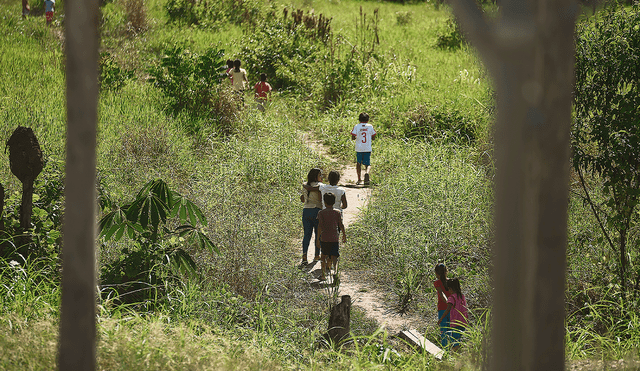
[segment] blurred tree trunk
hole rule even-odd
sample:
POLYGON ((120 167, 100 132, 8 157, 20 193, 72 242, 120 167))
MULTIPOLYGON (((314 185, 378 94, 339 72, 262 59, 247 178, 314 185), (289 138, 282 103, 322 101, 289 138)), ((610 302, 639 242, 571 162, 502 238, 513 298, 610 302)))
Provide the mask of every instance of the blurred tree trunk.
POLYGON ((494 254, 494 296, 491 370, 562 370, 564 366, 564 298, 566 259, 570 132, 574 60, 574 32, 578 6, 576 0, 501 0, 501 14, 496 22, 487 21, 474 0, 451 0, 454 10, 471 42, 477 48, 494 79, 497 92, 495 215, 496 243, 494 254))
POLYGON ((65 206, 63 248, 62 292, 58 364, 60 371, 94 370, 96 363, 95 339, 96 329, 95 319, 96 314, 95 240, 96 236, 95 209, 96 200, 95 193, 95 159, 98 88, 98 0, 69 0, 65 5, 66 40, 67 114, 68 121, 67 128, 65 206))

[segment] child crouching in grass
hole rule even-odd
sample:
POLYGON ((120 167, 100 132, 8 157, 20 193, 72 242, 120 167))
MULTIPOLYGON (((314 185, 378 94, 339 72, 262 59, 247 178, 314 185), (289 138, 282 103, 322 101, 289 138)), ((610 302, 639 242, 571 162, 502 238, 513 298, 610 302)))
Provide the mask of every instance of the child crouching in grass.
POLYGON ((334 262, 339 258, 339 235, 342 231, 342 242, 346 244, 346 235, 341 212, 333 208, 336 198, 333 193, 326 193, 323 198, 326 208, 318 212, 318 233, 322 252, 321 271, 322 271, 320 281, 326 280, 325 272, 329 271, 334 262))

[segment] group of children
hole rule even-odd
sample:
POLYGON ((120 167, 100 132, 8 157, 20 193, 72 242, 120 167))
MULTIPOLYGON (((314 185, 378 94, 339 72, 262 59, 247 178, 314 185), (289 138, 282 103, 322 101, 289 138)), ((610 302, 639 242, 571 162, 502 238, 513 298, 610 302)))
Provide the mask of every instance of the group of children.
POLYGON ((326 274, 336 268, 339 255, 339 249, 340 233, 342 233, 342 243, 346 243, 346 236, 345 229, 342 219, 342 210, 348 207, 346 193, 343 188, 338 186, 340 175, 337 171, 331 171, 328 176, 329 184, 322 184, 323 172, 317 168, 312 168, 307 175, 307 183, 303 184, 304 191, 300 198, 304 205, 302 218, 304 231, 302 265, 308 265, 307 257, 309 244, 314 231, 316 237, 314 261, 321 260, 321 281, 326 280, 326 274))
MULTIPOLYGON (((249 83, 246 70, 241 67, 241 62, 239 59, 233 60, 229 59, 227 62, 227 67, 225 74, 229 79, 232 89, 238 93, 243 98, 243 92, 246 90, 249 83)), ((260 81, 255 84, 253 88, 255 93, 255 100, 257 104, 257 108, 261 111, 265 111, 265 105, 269 97, 270 92, 272 91, 272 86, 266 81, 268 76, 264 73, 260 73, 260 81)))
POLYGON ((468 323, 468 312, 466 299, 461 290, 459 278, 447 279, 447 267, 443 264, 437 264, 435 267, 435 274, 437 279, 434 283, 437 294, 438 323, 440 327, 441 339, 441 343, 443 348, 450 346, 453 351, 457 351, 460 345, 459 341, 468 323))

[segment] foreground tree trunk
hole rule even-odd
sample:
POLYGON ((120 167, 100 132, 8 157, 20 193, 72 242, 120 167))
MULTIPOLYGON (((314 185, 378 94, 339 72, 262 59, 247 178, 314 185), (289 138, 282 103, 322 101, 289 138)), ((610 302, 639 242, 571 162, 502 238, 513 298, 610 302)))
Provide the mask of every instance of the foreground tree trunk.
POLYGON ((95 215, 95 157, 98 86, 98 0, 69 0, 65 5, 66 40, 67 112, 68 123, 67 128, 65 206, 63 250, 62 294, 58 364, 61 371, 94 370, 96 365, 95 358, 96 310, 95 241, 96 236, 95 215))
POLYGON ((566 256, 570 131, 574 59, 574 30, 578 7, 575 0, 501 0, 501 16, 495 24, 487 21, 473 0, 450 0, 469 38, 479 51, 495 82, 497 91, 496 158, 495 212, 496 242, 494 254, 494 296, 491 370, 562 370, 564 366, 564 299, 566 256))

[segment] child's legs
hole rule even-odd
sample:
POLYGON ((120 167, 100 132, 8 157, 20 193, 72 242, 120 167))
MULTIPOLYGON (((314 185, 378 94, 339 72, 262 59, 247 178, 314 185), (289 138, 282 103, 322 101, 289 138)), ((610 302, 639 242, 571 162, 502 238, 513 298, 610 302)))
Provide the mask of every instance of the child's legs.
POLYGON ((451 345, 454 349, 460 346, 460 340, 464 331, 464 327, 460 326, 452 326, 451 335, 451 345))
MULTIPOLYGON (((444 349, 448 344, 449 342, 450 332, 450 315, 447 315, 440 323, 441 344, 444 349)), ((446 310, 438 310, 438 319, 439 319, 446 310)))
POLYGON ((303 255, 307 255, 308 249, 314 230, 317 232, 317 214, 320 209, 314 208, 304 208, 303 213, 302 220, 304 232, 302 243, 303 255))
POLYGON ((360 161, 359 162, 364 166, 365 172, 366 173, 368 173, 368 171, 370 164, 370 160, 371 152, 361 152, 360 161))

